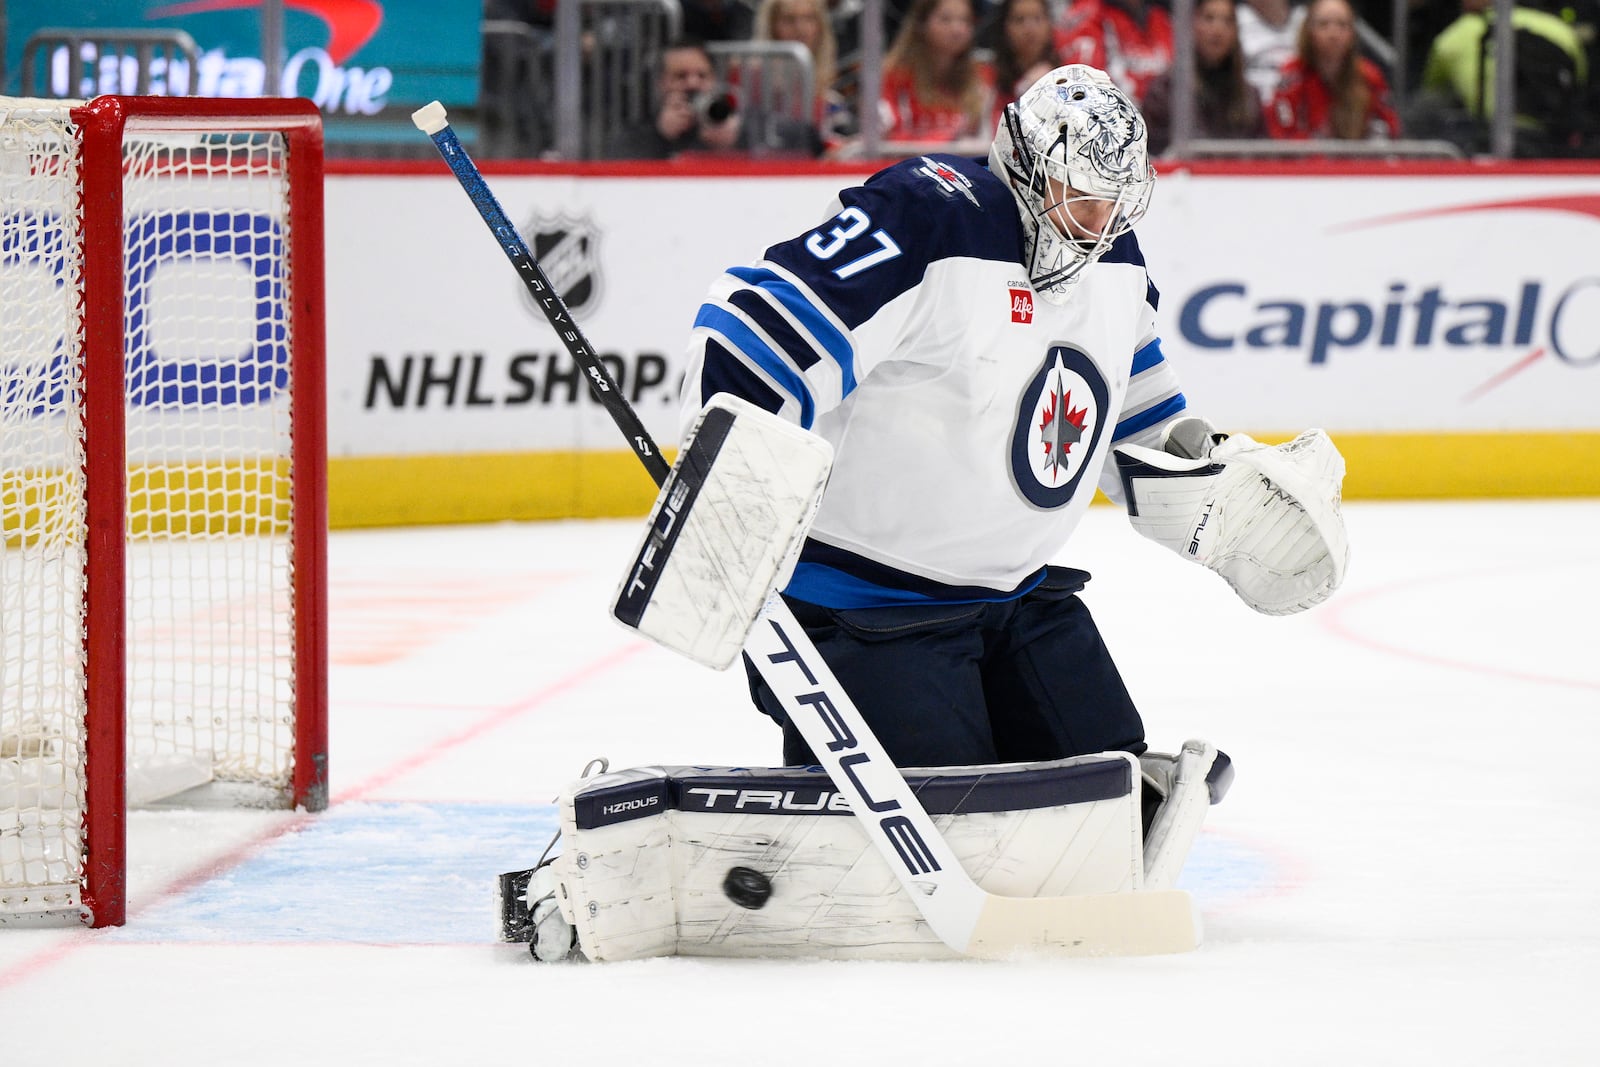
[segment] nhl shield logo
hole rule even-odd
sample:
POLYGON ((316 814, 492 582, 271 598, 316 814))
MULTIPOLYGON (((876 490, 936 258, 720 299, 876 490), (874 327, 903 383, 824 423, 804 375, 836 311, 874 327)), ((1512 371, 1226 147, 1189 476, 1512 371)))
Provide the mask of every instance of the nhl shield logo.
MULTIPOLYGON (((589 216, 575 218, 561 214, 554 218, 535 216, 520 231, 529 248, 570 312, 577 318, 597 307, 601 298, 601 273, 599 267, 599 232, 589 216)), ((532 297, 524 291, 525 302, 532 312, 540 313, 532 297)))
POLYGON ((1026 500, 1041 508, 1052 509, 1065 505, 1079 488, 1089 457, 1094 454, 1106 430, 1108 388, 1102 375, 1086 354, 1068 345, 1054 345, 1021 397, 1011 450, 1012 476, 1026 500))

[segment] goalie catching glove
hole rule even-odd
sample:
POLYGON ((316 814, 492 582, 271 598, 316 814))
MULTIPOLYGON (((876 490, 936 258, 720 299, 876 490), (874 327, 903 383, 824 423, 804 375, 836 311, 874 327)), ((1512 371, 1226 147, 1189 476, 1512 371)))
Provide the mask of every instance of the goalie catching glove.
POLYGON ((1266 446, 1241 433, 1218 439, 1200 419, 1180 421, 1166 437, 1166 451, 1128 444, 1114 449, 1131 523, 1141 534, 1220 574, 1251 608, 1266 615, 1296 614, 1325 600, 1342 584, 1348 558, 1348 543, 1339 503, 1345 462, 1325 432, 1311 429, 1282 445, 1266 446))

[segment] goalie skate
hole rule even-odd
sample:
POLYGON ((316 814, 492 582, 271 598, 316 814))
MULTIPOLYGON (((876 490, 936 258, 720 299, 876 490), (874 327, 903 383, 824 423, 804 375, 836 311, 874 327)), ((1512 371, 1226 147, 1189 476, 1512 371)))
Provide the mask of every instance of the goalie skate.
POLYGON ((567 959, 581 959, 575 930, 565 918, 556 902, 556 894, 561 891, 551 866, 551 860, 535 868, 522 871, 505 873, 500 876, 502 940, 511 943, 526 943, 533 958, 542 962, 555 962, 567 959))

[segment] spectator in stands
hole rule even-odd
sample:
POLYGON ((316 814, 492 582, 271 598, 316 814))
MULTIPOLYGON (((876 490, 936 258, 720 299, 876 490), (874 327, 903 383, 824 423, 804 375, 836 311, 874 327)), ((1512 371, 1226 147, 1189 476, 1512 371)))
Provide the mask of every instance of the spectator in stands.
POLYGON ((553 28, 556 0, 484 0, 483 19, 489 21, 502 20, 517 21, 547 32, 553 28))
POLYGON ((1024 91, 1045 74, 1063 64, 1055 48, 1054 33, 1047 0, 1002 0, 995 10, 993 18, 992 50, 999 106, 1016 101, 1024 91))
MULTIPOLYGON (((1513 98, 1516 106, 1515 153, 1519 157, 1570 156, 1581 153, 1590 74, 1583 44, 1576 30, 1559 16, 1521 6, 1512 8, 1512 24, 1515 36, 1513 98)), ((1495 62, 1493 54, 1493 0, 1460 0, 1461 15, 1433 40, 1423 73, 1416 120, 1428 134, 1447 137, 1471 152, 1488 149, 1487 123, 1495 108, 1495 62)))
POLYGON ((704 41, 743 41, 752 39, 755 23, 753 6, 741 0, 680 0, 681 19, 680 28, 682 36, 695 38, 704 41))
POLYGON ((756 39, 766 41, 791 41, 804 45, 812 58, 815 92, 814 121, 825 147, 832 150, 854 133, 854 118, 844 98, 836 87, 838 54, 832 20, 825 0, 763 0, 756 17, 756 39))
POLYGON ((1400 136, 1399 119, 1389 100, 1388 84, 1379 67, 1358 53, 1354 11, 1347 0, 1312 0, 1298 38, 1296 54, 1284 65, 1278 89, 1267 109, 1267 128, 1272 137, 1283 139, 1327 138, 1349 140, 1400 136))
MULTIPOLYGON (((1261 97, 1246 79, 1236 16, 1236 0, 1197 0, 1193 12, 1193 37, 1196 85, 1194 134, 1206 138, 1235 139, 1265 137, 1266 131, 1261 97)), ((1143 109, 1148 129, 1150 151, 1161 152, 1171 143, 1174 100, 1170 71, 1151 81, 1143 109)))
POLYGON ((656 116, 648 122, 617 131, 607 144, 606 155, 611 158, 668 159, 688 151, 725 152, 746 148, 741 117, 728 92, 718 84, 712 60, 703 43, 698 38, 680 37, 663 49, 655 84, 656 116))
POLYGON ((1075 0, 1063 16, 1056 30, 1056 44, 1063 63, 1084 63, 1106 70, 1116 85, 1142 106, 1149 82, 1172 66, 1173 54, 1172 26, 1167 8, 1148 0, 1075 0))
POLYGON ((1525 6, 1557 16, 1571 26, 1583 47, 1591 90, 1600 82, 1600 44, 1600 0, 1526 0, 1525 6))
MULTIPOLYGON (((861 47, 865 9, 864 0, 828 0, 828 6, 841 57, 858 57, 861 47)), ((897 33, 910 0, 881 0, 880 31, 884 42, 892 41, 897 33)))
POLYGON ((1307 10, 1303 3, 1293 3, 1289 0, 1245 0, 1237 10, 1239 43, 1244 57, 1246 76, 1263 101, 1270 101, 1276 92, 1282 67, 1295 53, 1300 30, 1307 10))
POLYGON ((992 68, 974 55, 975 11, 971 0, 914 0, 884 61, 880 101, 885 141, 945 142, 958 152, 957 143, 973 139, 988 143, 998 118, 992 68))

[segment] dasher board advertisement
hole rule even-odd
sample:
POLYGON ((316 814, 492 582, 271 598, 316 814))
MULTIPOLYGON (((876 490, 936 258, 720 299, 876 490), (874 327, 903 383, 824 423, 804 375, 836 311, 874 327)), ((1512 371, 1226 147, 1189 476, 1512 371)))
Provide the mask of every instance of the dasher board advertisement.
MULTIPOLYGON (((1192 403, 1222 425, 1254 430, 1441 431, 1600 429, 1600 200, 1600 177, 1306 178, 1201 177, 1181 173, 1159 180, 1156 202, 1137 234, 1160 298, 1158 330, 1192 403)), ((330 357, 336 403, 330 426, 350 454, 611 447, 609 423, 596 408, 588 419, 581 384, 558 342, 449 178, 341 177, 329 182, 330 357)), ((491 179, 496 194, 653 433, 669 440, 677 435, 676 389, 689 330, 709 284, 723 269, 756 259, 766 245, 821 225, 843 177, 664 178, 500 175, 491 179)))

